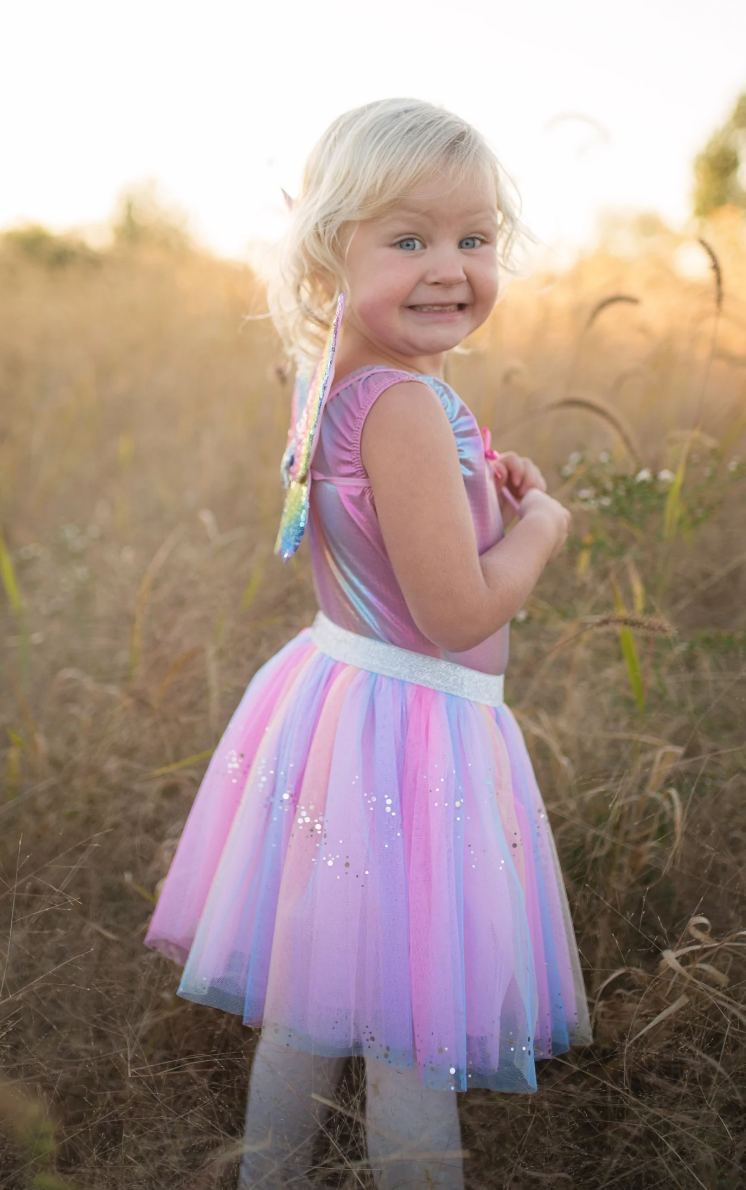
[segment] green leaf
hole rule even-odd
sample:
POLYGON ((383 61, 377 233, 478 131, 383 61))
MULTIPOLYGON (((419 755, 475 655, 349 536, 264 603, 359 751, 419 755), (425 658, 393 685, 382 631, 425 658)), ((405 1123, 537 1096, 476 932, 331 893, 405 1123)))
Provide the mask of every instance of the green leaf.
POLYGON ((23 614, 23 603, 17 581, 11 557, 1 531, 0 532, 0 575, 10 607, 15 614, 19 616, 23 614))
POLYGON ((620 630, 620 639, 622 654, 624 659, 633 696, 641 714, 644 712, 645 702, 644 683, 638 654, 632 633, 628 627, 624 626, 620 630))
POLYGON ((681 499, 681 493, 686 472, 687 450, 686 447, 677 468, 674 480, 671 484, 666 501, 664 517, 664 533, 666 540, 671 540, 675 537, 682 510, 681 499))
POLYGON ((247 610, 251 607, 255 600, 261 587, 264 575, 265 567, 265 561, 261 560, 254 568, 244 591, 241 604, 243 610, 247 610))

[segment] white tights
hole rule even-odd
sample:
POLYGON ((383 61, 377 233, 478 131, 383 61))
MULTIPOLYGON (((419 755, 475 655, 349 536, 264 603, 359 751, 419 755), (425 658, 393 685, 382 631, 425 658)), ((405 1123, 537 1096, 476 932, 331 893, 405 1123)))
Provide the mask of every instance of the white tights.
MULTIPOLYGON (((332 1102, 347 1059, 321 1057, 278 1044, 262 1034, 255 1054, 251 1074, 242 1159, 238 1190, 278 1190, 282 1187, 309 1190, 314 1184, 306 1178, 315 1136, 329 1110, 314 1094, 332 1102)), ((366 1122, 368 1157, 377 1190, 463 1190, 461 1143, 456 1093, 430 1090, 420 1083, 416 1069, 395 1068, 373 1060, 366 1060, 366 1122)))

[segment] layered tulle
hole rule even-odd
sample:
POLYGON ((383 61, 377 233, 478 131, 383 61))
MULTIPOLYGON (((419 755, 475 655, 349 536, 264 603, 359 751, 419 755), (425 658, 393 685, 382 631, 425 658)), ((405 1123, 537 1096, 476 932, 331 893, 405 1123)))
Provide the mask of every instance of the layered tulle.
POLYGON ((565 893, 546 814, 519 729, 509 710, 479 704, 337 662, 318 650, 305 629, 257 673, 237 709, 209 766, 154 913, 146 943, 185 965, 179 995, 227 1010, 291 1045, 329 1056, 357 1053, 402 1066, 417 1065, 422 1083, 443 1091, 483 1087, 506 1091, 535 1090, 535 1061, 589 1040, 587 1008, 565 893))

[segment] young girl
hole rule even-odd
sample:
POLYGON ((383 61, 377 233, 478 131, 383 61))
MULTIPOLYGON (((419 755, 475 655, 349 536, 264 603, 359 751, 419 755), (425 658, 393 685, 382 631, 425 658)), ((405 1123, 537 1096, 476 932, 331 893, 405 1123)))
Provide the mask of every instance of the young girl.
POLYGON ((349 1055, 365 1056, 367 1152, 377 1187, 384 1189, 463 1186, 456 1092, 475 1087, 526 1093, 536 1090, 535 1062, 591 1040, 574 934, 550 828, 519 727, 502 700, 510 621, 566 538, 569 518, 530 459, 488 451, 472 412, 442 377, 446 355, 486 320, 497 299, 498 273, 521 226, 510 204, 496 158, 473 127, 444 110, 413 99, 371 103, 336 119, 310 156, 269 297, 284 342, 301 363, 283 472, 288 489, 277 552, 290 557, 307 528, 320 614, 255 674, 211 762, 158 902, 145 943, 185 965, 179 995, 236 1013, 261 1033, 252 1069, 240 1187, 307 1186, 313 1141, 349 1055))

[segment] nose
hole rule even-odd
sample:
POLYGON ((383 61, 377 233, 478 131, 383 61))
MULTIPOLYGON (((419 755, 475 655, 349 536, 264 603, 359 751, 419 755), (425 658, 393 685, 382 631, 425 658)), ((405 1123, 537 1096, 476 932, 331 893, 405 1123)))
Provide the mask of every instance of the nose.
POLYGON ((444 287, 451 287, 463 283, 466 278, 462 257, 460 252, 450 244, 439 247, 434 247, 428 255, 425 273, 423 280, 427 283, 444 287))

